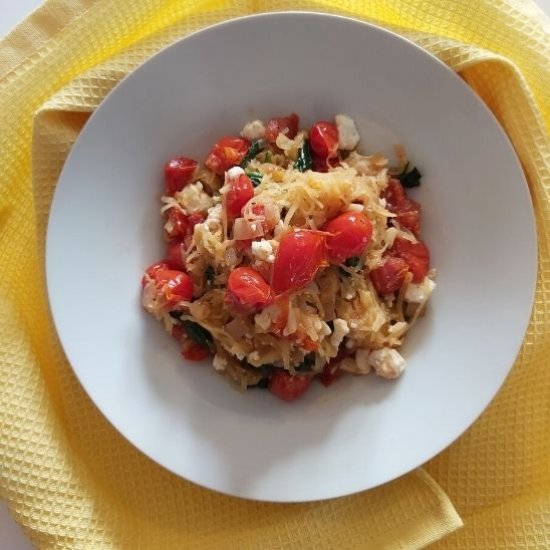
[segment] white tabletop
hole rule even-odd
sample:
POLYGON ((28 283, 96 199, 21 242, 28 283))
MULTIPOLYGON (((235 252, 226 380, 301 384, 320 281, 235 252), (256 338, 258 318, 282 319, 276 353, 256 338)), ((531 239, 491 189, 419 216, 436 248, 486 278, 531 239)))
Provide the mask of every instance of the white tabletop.
MULTIPOLYGON (((31 550, 32 546, 24 536, 20 528, 11 518, 4 503, 0 502, 0 550, 31 550)), ((16 24, 42 3, 40 0, 1 0, 2 4, 2 13, 0 19, 0 37, 4 35, 16 24)), ((550 0, 536 0, 540 7, 550 16, 550 0)))

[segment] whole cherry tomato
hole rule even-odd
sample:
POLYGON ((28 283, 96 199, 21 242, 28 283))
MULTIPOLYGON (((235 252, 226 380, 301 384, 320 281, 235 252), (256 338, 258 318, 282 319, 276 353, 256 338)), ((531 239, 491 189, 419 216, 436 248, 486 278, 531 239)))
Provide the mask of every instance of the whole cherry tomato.
POLYGON ((386 256, 383 265, 369 272, 369 276, 375 289, 379 295, 384 295, 396 292, 401 288, 408 271, 408 265, 402 258, 391 256, 386 256))
POLYGON ((183 242, 179 241, 173 241, 168 244, 167 248, 166 261, 170 269, 182 271, 186 270, 185 269, 184 258, 184 254, 187 248, 183 242))
POLYGON ((293 375, 281 369, 276 369, 269 380, 268 387, 270 392, 279 398, 287 402, 292 401, 302 396, 309 388, 311 384, 312 378, 300 375, 293 375))
POLYGON ((174 305, 180 301, 191 301, 193 296, 193 282, 189 275, 177 270, 167 269, 157 271, 153 278, 155 282, 158 292, 161 293, 168 306, 174 305))
POLYGON ((400 182, 396 178, 391 178, 384 193, 388 206, 388 210, 397 215, 396 220, 402 228, 406 228, 418 237, 420 233, 420 204, 413 200, 408 198, 404 189, 400 182))
POLYGON ((313 280, 318 270, 326 261, 325 233, 317 231, 301 229, 284 235, 281 239, 276 254, 272 275, 271 284, 274 291, 280 293, 301 288, 313 280))
POLYGON ((413 282, 417 283, 422 281, 429 270, 430 258, 429 250, 424 242, 420 241, 413 243, 406 239, 397 237, 392 247, 388 252, 388 254, 395 256, 404 260, 413 276, 413 282))
POLYGON ((312 155, 319 160, 326 161, 336 158, 338 155, 338 131, 336 125, 330 122, 324 121, 320 121, 312 126, 309 136, 312 155))
POLYGON ((299 118, 297 114, 293 113, 288 116, 282 117, 276 117, 269 120, 266 126, 265 139, 274 144, 278 135, 282 133, 292 140, 297 134, 299 126, 299 118))
POLYGON ((198 166, 198 163, 192 159, 184 157, 176 157, 169 160, 164 167, 165 185, 166 195, 173 195, 190 182, 198 166))
POLYGON ((226 136, 220 139, 212 148, 205 162, 206 167, 218 175, 222 175, 231 167, 239 165, 245 157, 250 146, 250 142, 243 138, 226 136))
POLYGON ((271 303, 272 299, 272 292, 270 287, 261 274, 252 268, 244 267, 239 267, 230 272, 227 284, 227 290, 225 298, 225 302, 239 312, 246 314, 257 310, 271 303))
POLYGON ((329 260, 334 263, 341 263, 351 257, 361 255, 371 241, 373 230, 372 223, 366 215, 360 212, 346 212, 329 221, 324 227, 323 230, 331 234, 326 238, 326 242, 329 260))

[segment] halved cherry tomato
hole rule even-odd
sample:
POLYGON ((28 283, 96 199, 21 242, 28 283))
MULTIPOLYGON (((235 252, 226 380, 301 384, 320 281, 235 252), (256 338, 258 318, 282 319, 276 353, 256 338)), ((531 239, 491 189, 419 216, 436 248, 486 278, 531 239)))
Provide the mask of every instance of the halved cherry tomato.
POLYGON ((177 270, 166 269, 157 271, 153 278, 156 284, 157 288, 162 294, 168 306, 174 305, 180 301, 191 301, 193 296, 193 282, 189 275, 177 270))
POLYGON ((227 290, 224 302, 231 306, 238 312, 246 314, 261 308, 272 302, 272 293, 269 285, 257 270, 246 267, 239 267, 230 272, 227 284, 227 290))
POLYGON ((254 195, 254 187, 249 177, 245 174, 241 174, 236 178, 228 183, 229 187, 224 199, 226 211, 228 219, 232 220, 240 216, 243 208, 254 195))
POLYGON ((182 354, 185 359, 193 361, 201 361, 207 358, 210 354, 209 350, 205 347, 196 342, 192 341, 188 341, 183 344, 182 350, 182 354))
POLYGON ((322 372, 318 377, 319 381, 326 387, 328 387, 342 376, 344 373, 340 368, 338 363, 333 363, 335 362, 331 361, 325 365, 322 372))
POLYGON ((325 121, 320 121, 313 125, 310 131, 310 145, 312 153, 319 161, 332 159, 337 157, 338 153, 338 131, 335 124, 325 121))
POLYGON ((186 270, 183 257, 185 252, 187 248, 184 242, 178 241, 173 241, 168 244, 167 248, 166 261, 170 269, 182 271, 186 270))
POLYGON ((176 157, 169 160, 164 166, 165 186, 166 194, 172 195, 179 191, 190 182, 194 173, 198 166, 198 163, 192 159, 184 157, 176 157))
POLYGON ((186 235, 189 229, 189 225, 188 216, 178 209, 173 207, 168 210, 166 222, 164 228, 164 235, 167 240, 176 239, 183 239, 186 235))
POLYGON ((375 289, 379 295, 389 294, 398 291, 402 286, 408 270, 408 265, 405 260, 399 257, 390 256, 386 256, 383 265, 371 271, 369 275, 375 289))
POLYGON ((293 113, 285 117, 276 117, 269 120, 266 126, 265 139, 271 143, 275 143, 277 136, 282 133, 292 140, 296 136, 299 126, 299 118, 297 114, 293 113))
POLYGON ((388 205, 388 209, 392 212, 396 214, 396 220, 402 228, 409 229, 417 238, 420 233, 420 204, 413 200, 408 198, 404 189, 400 182, 396 178, 391 178, 384 193, 388 205))
POLYGON ((169 269, 169 267, 166 262, 162 261, 163 262, 158 262, 151 265, 147 268, 141 282, 143 288, 151 279, 155 279, 157 272, 169 269))
POLYGON ((271 219, 265 219, 265 206, 262 204, 254 204, 252 208, 252 212, 257 216, 263 216, 265 220, 261 223, 265 233, 269 233, 268 232, 275 228, 277 222, 275 218, 271 219))
POLYGON ((276 369, 270 378, 268 386, 270 392, 279 398, 287 402, 292 401, 302 396, 309 388, 311 384, 312 378, 300 375, 293 375, 281 369, 276 369))
POLYGON ((413 243, 403 238, 397 237, 392 247, 388 252, 389 255, 395 256, 404 260, 413 276, 413 282, 417 283, 422 281, 429 270, 430 256, 429 250, 424 242, 420 241, 413 243))
POLYGON ((220 139, 212 148, 205 162, 206 167, 218 175, 223 175, 225 171, 234 166, 239 165, 246 155, 250 146, 250 142, 243 138, 226 136, 220 139))
POLYGON ((271 282, 272 287, 276 293, 280 293, 301 288, 313 280, 318 270, 326 261, 325 233, 317 231, 301 229, 287 234, 282 237, 276 253, 271 282))
POLYGON ((334 263, 341 263, 349 258, 362 254, 370 242, 372 237, 373 230, 372 223, 366 215, 360 212, 346 212, 329 221, 323 229, 331 235, 326 237, 326 242, 329 260, 334 263))

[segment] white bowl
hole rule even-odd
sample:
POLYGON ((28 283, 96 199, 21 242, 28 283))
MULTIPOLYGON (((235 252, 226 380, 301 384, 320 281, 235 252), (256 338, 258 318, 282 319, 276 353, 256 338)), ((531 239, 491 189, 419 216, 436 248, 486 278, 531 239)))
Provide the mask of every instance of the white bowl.
POLYGON ((400 476, 428 460, 456 439, 486 407, 509 372, 520 346, 532 305, 536 268, 536 242, 532 208, 525 179, 511 145, 493 116, 461 79, 431 55, 395 34, 357 21, 321 14, 283 13, 249 17, 217 25, 179 41, 150 59, 117 86, 87 123, 69 157, 57 187, 47 235, 47 281, 52 310, 62 344, 82 385, 112 424, 139 449, 169 470, 201 485, 236 496, 271 501, 305 501, 341 496, 370 488, 400 476), (347 376, 328 390, 318 384, 301 400, 288 405, 261 391, 237 392, 208 366, 184 363, 174 342, 140 306, 140 278, 144 267, 163 256, 159 207, 163 162, 177 153, 203 159, 218 136, 238 132, 247 120, 285 114, 292 110, 300 114, 304 126, 344 111, 356 119, 367 151, 388 151, 395 141, 403 142, 424 176, 422 186, 412 194, 423 206, 423 236, 430 247, 439 282, 427 315, 413 330, 403 350, 409 366, 399 381, 347 376))

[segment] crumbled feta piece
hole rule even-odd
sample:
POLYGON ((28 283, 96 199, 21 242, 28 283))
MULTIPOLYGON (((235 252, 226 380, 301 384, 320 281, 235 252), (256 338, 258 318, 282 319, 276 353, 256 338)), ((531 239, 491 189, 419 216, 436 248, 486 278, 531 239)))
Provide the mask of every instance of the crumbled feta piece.
POLYGON ((405 294, 404 299, 408 302, 416 303, 421 304, 427 301, 434 289, 435 289, 436 283, 426 276, 423 281, 419 283, 410 283, 407 288, 405 294))
POLYGON ((396 378, 404 371, 406 363, 404 359, 399 352, 391 348, 385 347, 371 352, 368 359, 369 366, 372 366, 377 374, 382 377, 391 379, 396 378))
POLYGON ((215 354, 213 358, 213 366, 215 370, 219 372, 224 371, 227 365, 227 360, 223 357, 217 354, 215 354))
POLYGON ((188 214, 194 214, 206 211, 213 206, 213 202, 212 197, 203 190, 202 182, 198 181, 195 183, 187 185, 180 191, 175 194, 175 197, 178 202, 188 214))
POLYGON ((320 334, 323 336, 327 336, 331 334, 331 330, 329 326, 326 322, 323 321, 321 325, 320 334))
POLYGON ((225 172, 225 184, 229 183, 230 181, 234 180, 240 176, 240 175, 245 174, 245 172, 242 168, 238 166, 234 166, 225 172))
POLYGON ((348 207, 347 211, 354 212, 362 212, 364 209, 364 205, 362 204, 354 203, 350 203, 348 207))
POLYGON ((255 120, 246 124, 243 128, 240 133, 241 137, 253 141, 264 137, 266 129, 262 121, 260 120, 255 120))
POLYGON ((347 115, 343 114, 339 114, 335 116, 335 120, 338 131, 339 141, 339 148, 343 150, 351 150, 355 149, 360 139, 360 136, 358 132, 353 119, 347 115))
POLYGON ((270 242, 264 239, 259 240, 261 241, 256 241, 252 242, 251 247, 252 254, 259 260, 268 262, 271 255, 274 262, 274 258, 272 246, 270 242))
POLYGON ((337 319, 333 320, 334 328, 333 332, 330 338, 330 342, 333 347, 338 348, 341 343, 343 339, 349 332, 349 328, 347 322, 343 319, 337 319))

